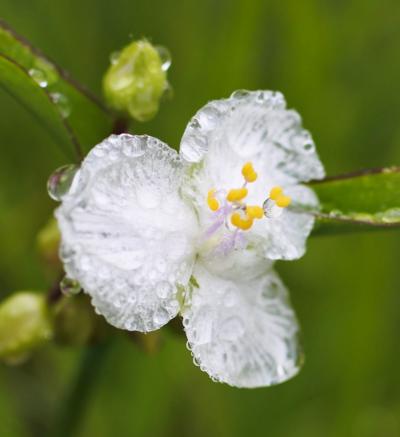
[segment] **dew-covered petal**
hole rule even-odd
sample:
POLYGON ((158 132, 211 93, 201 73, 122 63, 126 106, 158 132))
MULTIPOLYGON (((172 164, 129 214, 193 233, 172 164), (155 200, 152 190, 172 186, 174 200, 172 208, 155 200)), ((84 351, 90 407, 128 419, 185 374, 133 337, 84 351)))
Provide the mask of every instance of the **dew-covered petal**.
POLYGON ((193 274, 198 286, 193 288, 192 294, 183 312, 185 330, 188 338, 188 345, 192 352, 195 363, 215 380, 234 386, 253 388, 281 383, 294 376, 300 369, 302 362, 302 353, 298 340, 299 328, 294 312, 289 303, 287 290, 277 275, 271 269, 254 278, 237 279, 233 280, 214 275, 197 263, 193 274))
POLYGON ((149 331, 160 328, 179 312, 178 296, 180 287, 186 285, 191 275, 194 255, 193 241, 197 231, 197 223, 192 210, 181 198, 179 192, 182 175, 182 163, 177 153, 157 139, 146 136, 133 136, 125 134, 111 136, 98 145, 88 154, 68 193, 56 213, 62 234, 61 256, 68 276, 79 281, 83 288, 91 297, 97 312, 103 315, 111 325, 128 330, 149 331))
POLYGON ((264 219, 256 222, 254 226, 252 238, 256 242, 261 246, 261 250, 268 259, 275 260, 279 259, 290 260, 297 259, 303 256, 305 252, 307 239, 314 225, 314 216, 311 212, 316 211, 319 207, 319 203, 317 197, 312 189, 308 187, 300 185, 285 188, 285 193, 292 198, 292 204, 290 208, 284 208, 279 217, 264 219))
POLYGON ((267 91, 237 91, 227 99, 212 101, 199 110, 189 123, 182 138, 180 153, 185 160, 192 163, 203 162, 204 167, 208 167, 207 173, 222 187, 240 172, 241 167, 246 161, 251 161, 257 166, 256 171, 262 179, 267 178, 275 184, 285 185, 324 177, 324 170, 316 152, 315 145, 310 133, 302 127, 301 118, 296 111, 286 109, 286 103, 282 93, 267 91))

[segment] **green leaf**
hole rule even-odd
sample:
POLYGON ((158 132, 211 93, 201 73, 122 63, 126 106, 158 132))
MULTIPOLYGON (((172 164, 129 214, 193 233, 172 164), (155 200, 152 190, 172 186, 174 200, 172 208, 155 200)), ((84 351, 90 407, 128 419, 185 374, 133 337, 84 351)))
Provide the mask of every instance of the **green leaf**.
POLYGON ((321 204, 321 211, 316 214, 317 221, 315 230, 316 234, 339 232, 351 232, 357 230, 400 228, 400 167, 386 168, 367 170, 314 182, 310 184, 318 196, 321 204))
POLYGON ((0 21, 0 86, 13 96, 25 107, 45 126, 70 159, 74 157, 79 160, 84 154, 111 132, 113 121, 110 114, 97 99, 81 86, 71 80, 68 75, 27 42, 13 32, 5 23, 0 21))

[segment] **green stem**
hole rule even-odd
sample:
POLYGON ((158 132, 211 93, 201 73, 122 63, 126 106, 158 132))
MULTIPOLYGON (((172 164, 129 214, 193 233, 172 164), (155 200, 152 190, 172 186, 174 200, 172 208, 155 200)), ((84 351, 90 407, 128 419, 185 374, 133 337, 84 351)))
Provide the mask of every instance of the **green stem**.
POLYGON ((88 403, 90 400, 95 383, 101 371, 104 360, 110 347, 110 341, 93 346, 88 346, 83 353, 76 375, 65 400, 61 407, 58 417, 56 419, 54 427, 49 433, 49 437, 74 437, 78 434, 78 430, 82 419, 86 412, 88 403))

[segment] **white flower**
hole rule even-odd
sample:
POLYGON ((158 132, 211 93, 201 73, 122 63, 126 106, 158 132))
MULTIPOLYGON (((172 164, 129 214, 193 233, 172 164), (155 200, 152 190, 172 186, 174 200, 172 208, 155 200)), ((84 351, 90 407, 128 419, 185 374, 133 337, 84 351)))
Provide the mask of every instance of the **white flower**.
POLYGON ((235 93, 228 99, 211 102, 201 109, 190 122, 183 136, 179 155, 161 141, 148 136, 112 135, 94 148, 87 156, 56 213, 62 234, 62 256, 67 274, 78 281, 91 297, 97 312, 118 328, 147 332, 161 327, 178 314, 182 314, 189 345, 196 363, 214 379, 238 387, 266 386, 284 381, 298 372, 301 358, 297 337, 299 328, 284 286, 272 269, 274 259, 296 259, 304 253, 305 241, 313 226, 313 217, 304 210, 318 207, 318 200, 311 189, 298 183, 323 177, 324 172, 310 134, 301 127, 301 119, 295 111, 287 110, 282 94, 266 91, 235 93))

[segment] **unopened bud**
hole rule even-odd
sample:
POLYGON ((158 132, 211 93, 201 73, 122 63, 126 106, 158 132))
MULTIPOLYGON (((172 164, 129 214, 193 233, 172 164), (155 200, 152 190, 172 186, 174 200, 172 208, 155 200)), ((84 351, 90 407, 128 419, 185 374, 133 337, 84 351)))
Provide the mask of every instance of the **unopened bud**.
POLYGON ((27 291, 23 291, 14 294, 0 303, 0 358, 8 362, 17 362, 21 357, 25 357, 35 348, 51 339, 53 331, 52 326, 51 317, 48 310, 45 295, 27 291))
POLYGON ((61 236, 56 219, 53 216, 40 231, 37 236, 37 245, 38 251, 41 256, 45 262, 52 266, 59 266, 60 264, 59 255, 58 255, 61 236))
POLYGON ((160 100, 164 93, 168 90, 169 86, 167 79, 167 70, 171 62, 167 50, 161 47, 155 47, 146 40, 139 40, 131 43, 120 52, 112 55, 111 64, 103 79, 103 88, 105 97, 109 105, 118 111, 127 112, 130 116, 139 121, 147 121, 154 117, 158 110, 160 100))

